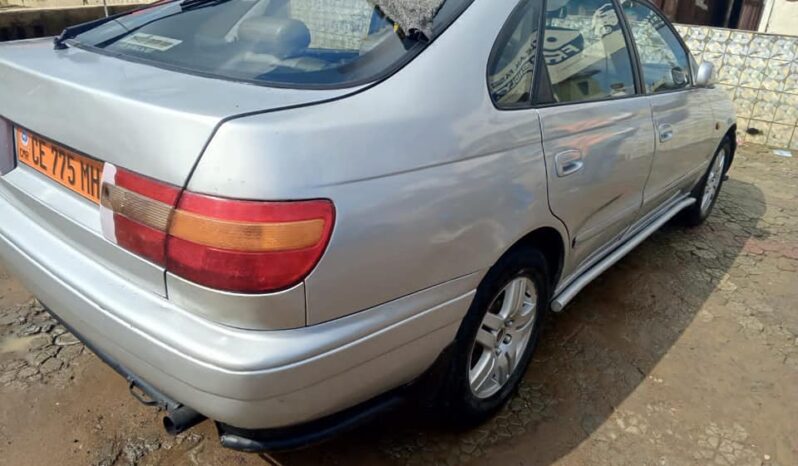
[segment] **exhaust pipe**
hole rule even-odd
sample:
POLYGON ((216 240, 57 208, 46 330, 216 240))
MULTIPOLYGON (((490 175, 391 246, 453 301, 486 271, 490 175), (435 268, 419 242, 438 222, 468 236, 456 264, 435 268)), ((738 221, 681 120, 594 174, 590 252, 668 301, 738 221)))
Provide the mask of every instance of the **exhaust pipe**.
POLYGON ((171 435, 177 435, 187 430, 206 419, 206 417, 190 408, 185 406, 181 406, 173 410, 169 410, 163 419, 163 425, 167 433, 171 435))

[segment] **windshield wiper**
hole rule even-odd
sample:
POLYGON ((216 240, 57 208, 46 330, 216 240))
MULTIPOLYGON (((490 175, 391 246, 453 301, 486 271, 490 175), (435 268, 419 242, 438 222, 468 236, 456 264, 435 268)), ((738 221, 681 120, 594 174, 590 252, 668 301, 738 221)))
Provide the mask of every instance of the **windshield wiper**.
POLYGON ((165 3, 170 3, 177 0, 162 0, 137 8, 135 8, 95 20, 67 27, 61 33, 53 39, 54 49, 59 50, 67 49, 66 41, 75 37, 83 33, 124 16, 139 11, 159 6, 165 3))
POLYGON ((55 50, 62 50, 67 48, 66 41, 74 38, 78 35, 112 21, 121 16, 130 13, 128 12, 118 14, 83 23, 68 27, 63 30, 60 35, 54 37, 53 41, 55 50))
MULTIPOLYGON (((163 0, 138 8, 136 8, 113 15, 84 23, 79 24, 65 28, 59 36, 54 37, 54 48, 57 50, 62 50, 67 48, 66 41, 74 38, 83 33, 124 16, 140 10, 147 9, 167 3, 171 3, 179 0, 163 0)), ((186 11, 206 6, 212 6, 227 2, 228 0, 182 0, 179 5, 183 11, 186 11)))

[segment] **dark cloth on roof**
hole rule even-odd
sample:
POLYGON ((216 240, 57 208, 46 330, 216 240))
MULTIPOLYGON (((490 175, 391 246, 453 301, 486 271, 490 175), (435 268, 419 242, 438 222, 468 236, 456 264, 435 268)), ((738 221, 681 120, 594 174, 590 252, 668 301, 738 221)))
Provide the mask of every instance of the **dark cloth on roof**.
POLYGON ((407 34, 411 34, 417 31, 423 33, 427 38, 431 38, 432 34, 432 25, 433 19, 440 9, 445 0, 369 0, 377 6, 407 34))

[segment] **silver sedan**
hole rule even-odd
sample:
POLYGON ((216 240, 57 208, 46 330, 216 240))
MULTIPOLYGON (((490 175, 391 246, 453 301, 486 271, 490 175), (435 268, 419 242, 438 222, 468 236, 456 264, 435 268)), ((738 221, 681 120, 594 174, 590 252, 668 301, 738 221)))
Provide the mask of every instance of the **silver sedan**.
POLYGON ((561 311, 582 288, 674 216, 691 226, 701 224, 711 212, 735 153, 735 114, 729 98, 712 84, 712 64, 697 64, 671 24, 646 0, 185 0, 164 2, 129 13, 69 28, 60 37, 0 44, 0 257, 55 316, 128 380, 137 397, 166 409, 166 429, 180 433, 205 417, 216 420, 224 446, 245 450, 288 448, 324 438, 420 390, 463 423, 480 423, 510 399, 527 369, 548 313, 561 311))

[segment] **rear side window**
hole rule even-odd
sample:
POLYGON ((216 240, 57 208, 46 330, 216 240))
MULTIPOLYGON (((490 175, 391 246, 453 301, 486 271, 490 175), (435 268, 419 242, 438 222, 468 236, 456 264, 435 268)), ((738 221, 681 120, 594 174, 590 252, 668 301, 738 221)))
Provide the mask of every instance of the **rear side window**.
POLYGON ((673 31, 666 23, 660 14, 650 7, 638 2, 624 2, 623 9, 638 50, 646 92, 651 93, 682 89, 689 85, 689 60, 688 55, 673 31))
POLYGON ((605 0, 547 0, 547 7, 543 49, 552 101, 560 103, 578 102, 635 95, 635 88, 631 57, 620 22, 618 13, 612 3, 605 0))
MULTIPOLYGON (((425 47, 427 42, 414 35, 408 36, 370 0, 226 0, 181 5, 180 1, 170 2, 118 18, 80 35, 76 38, 79 45, 87 46, 123 57, 183 71, 238 80, 260 82, 288 87, 340 87, 374 80, 396 69, 425 47)), ((446 0, 431 23, 432 36, 440 32, 464 10, 471 0, 446 0)))
POLYGON ((510 108, 527 106, 531 101, 531 92, 534 75, 540 17, 540 2, 533 0, 524 0, 519 4, 498 36, 488 68, 488 81, 491 97, 498 108, 510 108))

